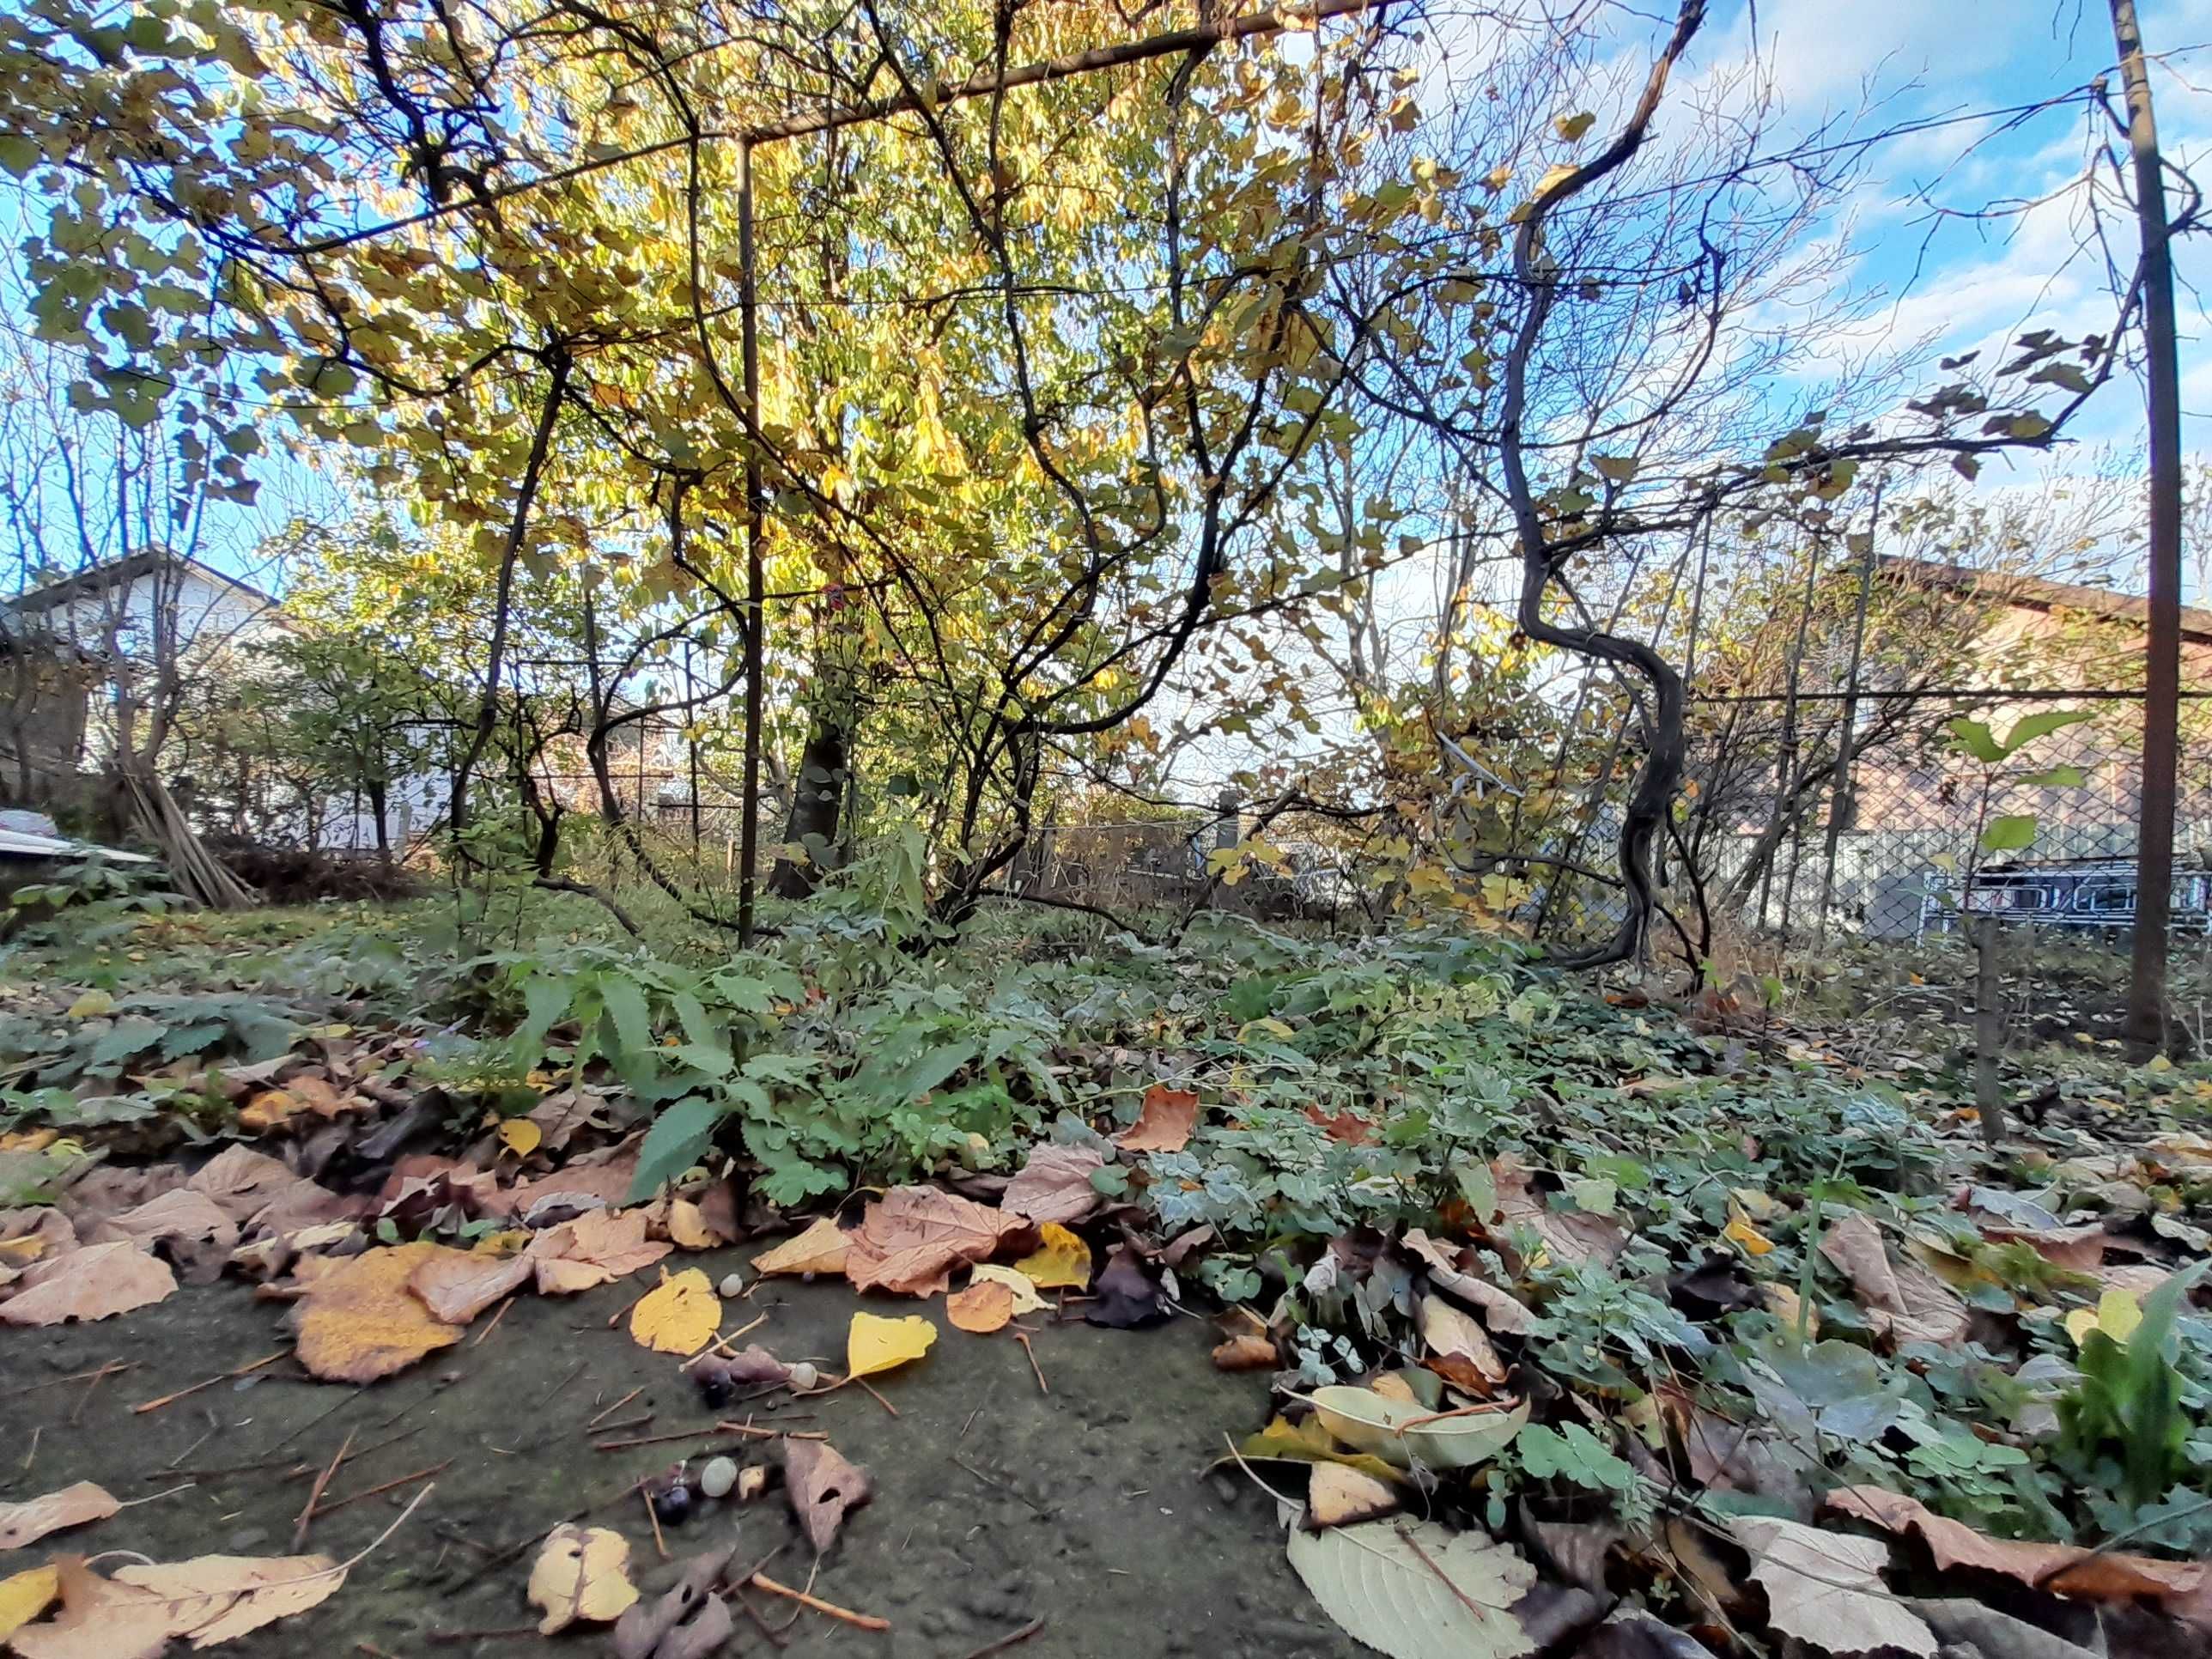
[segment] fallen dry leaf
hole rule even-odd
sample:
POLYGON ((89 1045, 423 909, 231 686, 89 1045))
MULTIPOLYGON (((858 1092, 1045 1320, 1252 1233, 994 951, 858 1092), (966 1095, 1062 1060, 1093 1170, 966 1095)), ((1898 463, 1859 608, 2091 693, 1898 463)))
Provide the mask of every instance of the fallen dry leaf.
POLYGON ((2176 1562, 2067 1545, 2002 1540, 1990 1537, 1961 1522, 1936 1515, 1914 1498, 1876 1487, 1863 1486, 1838 1489, 1826 1498, 1830 1509, 1900 1534, 1918 1534, 1940 1569, 1965 1566, 2011 1577, 2033 1588, 2083 1600, 2126 1601, 2141 1596, 2157 1601, 2171 1614, 2203 1629, 2212 1629, 2212 1565, 2203 1562, 2176 1562))
POLYGON ((706 1346, 719 1328, 722 1313, 720 1301, 704 1271, 691 1267, 670 1278, 664 1268, 662 1282, 632 1309, 629 1327, 633 1340, 648 1349, 689 1357, 706 1346))
POLYGON ((1875 1224, 1868 1217, 1856 1212, 1830 1223, 1820 1239, 1819 1251, 1851 1281, 1856 1297, 1877 1334, 1888 1334, 1898 1342, 1923 1341, 1943 1345, 1963 1340, 1969 1324, 1966 1306, 1935 1273, 1912 1259, 1890 1260, 1875 1224))
POLYGON ((1092 1259, 1089 1245, 1079 1236, 1060 1224, 1046 1222, 1040 1227, 1040 1249, 1015 1264, 1016 1270, 1030 1279, 1039 1288, 1070 1288, 1080 1291, 1087 1288, 1091 1280, 1092 1259))
POLYGON ((715 1248, 729 1241, 708 1224, 701 1206, 690 1200, 672 1196, 665 1200, 665 1214, 662 1224, 669 1240, 682 1249, 696 1251, 715 1248))
POLYGON ((1017 1318, 1027 1314, 1045 1311, 1048 1307, 1034 1280, 1016 1267, 989 1264, 980 1264, 972 1269, 970 1285, 994 1282, 1004 1285, 1010 1293, 1012 1316, 1017 1318))
POLYGON ((610 1529, 562 1523, 550 1532, 532 1570, 527 1588, 527 1600, 546 1613, 538 1627, 541 1634, 551 1635, 580 1620, 605 1623, 617 1620, 639 1597, 626 1575, 630 1547, 623 1535, 610 1529))
POLYGON ((849 1237, 833 1216, 817 1218, 799 1235, 752 1258, 751 1264, 756 1272, 763 1275, 822 1273, 841 1274, 845 1271, 849 1237))
POLYGON ((846 1459, 825 1441, 786 1441, 785 1445, 786 1490, 792 1508, 817 1554, 827 1551, 848 1513, 866 1504, 872 1495, 872 1481, 865 1469, 846 1459))
POLYGON ((90 1481, 82 1481, 30 1500, 0 1504, 0 1552, 20 1548, 53 1533, 98 1521, 117 1513, 120 1504, 104 1488, 90 1481))
POLYGON ((1146 1091, 1137 1122, 1115 1138, 1115 1146, 1130 1152, 1176 1152, 1184 1148, 1194 1130, 1200 1103, 1195 1091, 1173 1090, 1156 1083, 1146 1091))
MULTIPOLYGON (((336 1199, 336 1195, 300 1176, 281 1161, 235 1145, 221 1152, 187 1180, 186 1187, 206 1196, 243 1230, 263 1221, 272 1208, 296 1211, 319 1200, 336 1199)), ((340 1218, 327 1215, 311 1218, 314 1221, 331 1221, 340 1218)), ((278 1231, 310 1224, 309 1220, 299 1220, 278 1231)))
POLYGON ((592 1288, 659 1262, 672 1250, 669 1243, 647 1238, 647 1218, 643 1210, 613 1212, 597 1208, 540 1232, 526 1249, 524 1255, 535 1264, 537 1287, 541 1294, 569 1294, 592 1288))
POLYGON ((544 1131, 540 1125, 527 1116, 502 1119, 495 1132, 498 1139, 506 1148, 520 1158, 526 1158, 543 1143, 544 1131))
POLYGON ((1005 1328, 1013 1317, 1013 1294, 1006 1284, 996 1279, 980 1279, 947 1297, 945 1310, 949 1321, 957 1328, 972 1334, 984 1334, 994 1333, 1005 1328))
POLYGON ((100 1577, 76 1556, 61 1556, 52 1564, 57 1573, 61 1611, 52 1621, 21 1626, 9 1639, 19 1659, 155 1659, 167 1647, 174 1631, 169 1603, 159 1595, 100 1577))
POLYGON ((675 1659, 675 1656, 693 1652, 703 1655, 718 1652, 731 1632, 727 1607, 714 1593, 736 1552, 734 1544, 688 1561, 678 1584, 650 1604, 641 1601, 623 1613, 613 1632, 616 1659, 675 1659))
POLYGON ((951 1270, 958 1265, 988 1260, 1010 1235, 1026 1231, 1031 1224, 1024 1218, 932 1187, 908 1186, 892 1188, 883 1199, 869 1206, 860 1226, 849 1235, 845 1273, 855 1288, 886 1290, 906 1295, 929 1296, 948 1290, 951 1270))
POLYGON ((1217 1370, 1233 1372, 1274 1369, 1279 1363, 1275 1343, 1267 1335, 1247 1333, 1228 1338, 1215 1346, 1211 1352, 1212 1363, 1217 1370))
POLYGON ((190 1638, 195 1649, 213 1646, 319 1605, 343 1586, 348 1571, 323 1554, 269 1559, 210 1554, 176 1563, 126 1565, 115 1572, 115 1582, 161 1596, 168 1611, 173 1636, 190 1638))
POLYGON ((283 1088, 268 1088, 256 1092, 237 1116, 240 1127, 252 1134, 267 1135, 281 1129, 295 1115, 307 1108, 307 1103, 283 1088))
POLYGON ((1104 1165, 1103 1155, 1089 1146, 1047 1146, 1034 1148, 1020 1171, 1009 1182, 1000 1200, 1002 1209, 1038 1223, 1068 1223, 1084 1218, 1103 1201, 1103 1195, 1091 1185, 1091 1174, 1104 1165))
POLYGON ((933 1343, 937 1332, 934 1323, 921 1316, 887 1318, 864 1312, 855 1312, 848 1328, 848 1373, 853 1376, 866 1376, 889 1370, 921 1358, 933 1343))
POLYGON ((1424 1299, 1419 1314, 1421 1337, 1434 1358, 1463 1360, 1483 1382, 1492 1387, 1504 1383, 1507 1370, 1483 1329, 1472 1316, 1433 1293, 1424 1299))
POLYGON ((1534 1233, 1542 1248, 1540 1253, 1567 1266, 1609 1266, 1625 1249, 1629 1234, 1620 1223, 1608 1216, 1579 1211, 1565 1212, 1551 1209, 1542 1196, 1532 1190, 1530 1173, 1510 1157, 1496 1159, 1491 1166, 1498 1205, 1495 1231, 1504 1236, 1517 1228, 1534 1233))
POLYGON ((403 1370, 436 1349, 459 1341, 461 1328, 439 1321, 407 1287, 419 1267, 440 1255, 466 1255, 432 1243, 418 1243, 370 1249, 356 1257, 333 1263, 318 1277, 289 1316, 297 1334, 297 1356, 310 1374, 322 1380, 364 1383, 403 1370))
POLYGON ((0 1641, 4 1641, 18 1628, 40 1616, 59 1595, 59 1576, 55 1567, 50 1565, 21 1572, 0 1580, 0 1641))
POLYGON ((171 1268, 132 1242, 116 1242, 93 1245, 33 1262, 25 1268, 15 1291, 0 1307, 0 1322, 18 1325, 46 1326, 73 1320, 99 1320, 163 1300, 178 1288, 171 1268))
POLYGON ((1402 1506, 1399 1488, 1365 1472, 1334 1462, 1315 1462, 1310 1469, 1305 1523, 1311 1529, 1356 1523, 1395 1513, 1402 1506))
POLYGON ((1888 1560, 1887 1547, 1879 1540, 1827 1531, 1769 1516, 1737 1516, 1729 1521, 1729 1531, 1751 1556, 1750 1577, 1767 1592, 1770 1626, 1828 1653, 1860 1654, 1889 1647, 1928 1659, 1939 1646, 1929 1626, 1887 1589, 1878 1575, 1888 1560))
POLYGON ((407 1285, 439 1322, 453 1325, 466 1325, 487 1307, 532 1279, 536 1265, 521 1255, 503 1255, 474 1249, 465 1252, 446 1250, 423 1260, 410 1276, 407 1285))

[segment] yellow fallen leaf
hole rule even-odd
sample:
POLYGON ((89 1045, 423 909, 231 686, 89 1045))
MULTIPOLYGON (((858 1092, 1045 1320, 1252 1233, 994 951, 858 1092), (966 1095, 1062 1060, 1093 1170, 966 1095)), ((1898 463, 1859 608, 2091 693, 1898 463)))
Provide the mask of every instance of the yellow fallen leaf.
POLYGON ((1004 1328, 1013 1317, 1012 1293, 1003 1282, 983 1279, 946 1297, 945 1309, 949 1321, 957 1328, 972 1334, 991 1334, 1004 1328))
POLYGON ((0 1135, 0 1152, 33 1152, 42 1151, 53 1145, 58 1139, 58 1132, 52 1127, 39 1130, 15 1132, 0 1135))
POLYGON ((311 1374, 324 1380, 365 1383, 410 1366, 433 1350, 460 1341, 462 1328, 437 1320, 407 1285, 419 1267, 447 1249, 433 1243, 418 1242, 398 1246, 373 1249, 334 1266, 317 1278, 307 1295, 294 1309, 290 1318, 298 1334, 297 1356, 311 1374))
POLYGON ((1765 1221, 1771 1218, 1783 1206, 1770 1195, 1755 1188, 1737 1188, 1729 1189, 1729 1195, 1733 1203, 1733 1207, 1753 1221, 1765 1221))
POLYGON ((1040 1229, 1042 1243, 1039 1251, 1015 1264, 1018 1269, 1041 1288, 1065 1287, 1082 1290, 1088 1287, 1092 1269, 1090 1247, 1071 1230, 1057 1223, 1045 1223, 1040 1229))
POLYGON ((81 994, 70 1006, 67 1011, 67 1018, 79 1019, 104 1016, 112 1012, 114 1006, 113 997, 106 990, 92 989, 81 994))
POLYGON ((1013 1317, 1047 1310, 1049 1305, 1039 1293, 1036 1282, 1018 1268, 994 1264, 980 1264, 972 1270, 970 1285, 988 1282, 1004 1283, 1012 1296, 1012 1312, 1013 1317))
POLYGON ((2115 1343, 2124 1346, 2143 1318, 2138 1297, 2128 1291, 2114 1289, 2106 1291, 2100 1298, 2099 1307, 2094 1314, 2087 1309, 2069 1312, 2064 1322, 2066 1330, 2078 1346, 2082 1345, 2092 1332, 2101 1331, 2115 1343))
POLYGON ((638 1592, 627 1578, 629 1544, 621 1534, 605 1528, 584 1528, 564 1522, 550 1533, 532 1569, 526 1590, 529 1601, 546 1613, 538 1627, 540 1634, 551 1635, 580 1620, 602 1623, 613 1621, 638 1600, 638 1592))
POLYGON ((0 1581, 0 1640, 4 1640, 20 1627, 41 1615, 59 1594, 58 1571, 52 1565, 23 1571, 0 1581))
POLYGON ((526 1157, 542 1144, 544 1132, 542 1127, 526 1117, 514 1117, 502 1120, 496 1132, 500 1140, 519 1157, 526 1157))
POLYGON ((641 1345, 656 1351, 689 1356, 704 1347, 720 1326, 721 1305, 703 1270, 690 1268, 671 1277, 663 1270, 663 1282, 633 1308, 629 1323, 630 1334, 641 1345))
POLYGON ((254 1134, 264 1134, 277 1129, 302 1109, 302 1103, 294 1095, 281 1088, 261 1090, 239 1113, 239 1121, 241 1127, 254 1134))
POLYGON ((684 1250, 700 1250, 714 1248, 721 1239, 707 1225, 700 1206, 691 1200, 672 1197, 668 1205, 665 1229, 672 1242, 684 1250))
POLYGON ((1732 1218, 1723 1231, 1724 1237, 1741 1246, 1750 1255, 1755 1257, 1770 1253, 1776 1248, 1772 1242, 1757 1231, 1747 1218, 1740 1214, 1732 1218))
POLYGON ((848 1370, 850 1376, 862 1377, 892 1370, 921 1358, 933 1345, 939 1332, 931 1319, 920 1316, 888 1318, 864 1312, 854 1313, 848 1330, 848 1370))
POLYGON ((751 1265, 761 1274, 843 1273, 848 1247, 848 1237, 832 1217, 823 1217, 793 1238, 753 1258, 751 1265))

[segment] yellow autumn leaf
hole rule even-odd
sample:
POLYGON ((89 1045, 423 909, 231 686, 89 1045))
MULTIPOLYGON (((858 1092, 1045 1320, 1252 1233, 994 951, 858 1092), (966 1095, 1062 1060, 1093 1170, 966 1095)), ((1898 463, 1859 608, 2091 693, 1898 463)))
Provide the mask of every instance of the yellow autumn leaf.
POLYGON ((761 1275, 843 1273, 849 1238, 833 1217, 826 1216, 817 1219, 799 1235, 752 1258, 751 1266, 761 1275))
POLYGON ((1763 1221, 1770 1219, 1781 1210, 1781 1205, 1770 1195, 1757 1189, 1747 1188, 1730 1188, 1729 1194, 1733 1207, 1753 1221, 1763 1221))
POLYGON ((4 1640, 20 1627, 39 1617, 58 1595, 59 1583, 58 1570, 51 1565, 24 1571, 0 1580, 0 1640, 4 1640))
POLYGON ((66 1012, 68 1018, 79 1019, 104 1016, 112 1012, 114 1006, 113 997, 106 990, 94 989, 84 992, 71 1003, 66 1012))
POLYGON ((630 1314, 629 1331, 635 1341, 652 1350, 689 1356, 704 1347, 720 1326, 721 1305, 704 1272, 695 1267, 669 1277, 663 1268, 663 1282, 638 1303, 630 1314))
POLYGON ((302 1103, 295 1096, 281 1088, 269 1088, 258 1092, 239 1113, 239 1122, 241 1127, 252 1133, 262 1134, 276 1130, 302 1109, 302 1103))
POLYGON ((526 1157, 542 1144, 544 1132, 540 1125, 526 1117, 515 1117, 503 1120, 497 1129, 498 1139, 519 1157, 526 1157))
POLYGON ((638 1592, 627 1578, 629 1544, 621 1534, 605 1528, 584 1528, 564 1522, 550 1533, 532 1568, 527 1590, 529 1602, 546 1613, 538 1627, 540 1634, 551 1635, 580 1620, 605 1623, 616 1620, 638 1600, 638 1592))
POLYGON ((2104 1291, 2095 1313, 2085 1309, 2069 1312, 2064 1322, 2067 1332, 2080 1346, 2092 1332, 2101 1331, 2115 1343, 2124 1346, 2143 1318, 2139 1299, 2131 1292, 2115 1289, 2104 1291))
POLYGON ((1818 1312, 1806 1307, 1796 1290, 1785 1285, 1770 1283, 1759 1286, 1762 1303, 1768 1311, 1775 1316, 1785 1329, 1796 1332, 1802 1323, 1805 1335, 1808 1340, 1818 1337, 1820 1326, 1818 1312))
POLYGON ((1553 122, 1554 130, 1563 140, 1571 143, 1579 140, 1595 123, 1595 116, 1589 112, 1579 112, 1559 118, 1553 122))
POLYGON ((665 1230, 671 1241, 683 1249, 699 1250, 714 1248, 720 1239, 706 1224, 701 1206, 694 1201, 672 1197, 668 1203, 665 1230))
POLYGON ((313 1280, 306 1296, 295 1305, 289 1318, 297 1334, 296 1354, 307 1370, 321 1380, 366 1383, 411 1365, 433 1350, 460 1341, 461 1328, 437 1320, 408 1286, 416 1270, 433 1259, 451 1255, 466 1261, 467 1255, 424 1240, 392 1247, 372 1249, 337 1264, 313 1280))
POLYGON ((1012 1295, 1012 1315, 1016 1317, 1048 1310, 1048 1305, 1039 1293, 1036 1281, 1016 1267, 991 1264, 980 1264, 972 1270, 970 1284, 994 1282, 1005 1285, 1012 1295))
POLYGON ((1015 1264, 1018 1269, 1041 1288, 1065 1287, 1083 1290, 1089 1285, 1092 1261, 1088 1245, 1071 1230, 1057 1223, 1045 1223, 1040 1229, 1042 1243, 1039 1251, 1015 1264))
POLYGON ((1775 1249, 1773 1243, 1758 1231, 1745 1216, 1738 1214, 1732 1218, 1723 1231, 1725 1237, 1740 1246, 1754 1257, 1768 1254, 1775 1249))
POLYGON ((848 1330, 848 1370, 849 1376, 863 1377, 887 1371, 921 1358, 933 1345, 939 1332, 932 1320, 918 1315, 891 1319, 864 1312, 854 1313, 848 1330))

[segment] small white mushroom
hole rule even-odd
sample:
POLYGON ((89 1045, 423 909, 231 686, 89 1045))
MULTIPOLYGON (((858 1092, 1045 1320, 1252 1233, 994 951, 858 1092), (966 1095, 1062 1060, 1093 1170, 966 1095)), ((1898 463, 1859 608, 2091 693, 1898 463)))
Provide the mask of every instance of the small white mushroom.
POLYGON ((744 1280, 741 1273, 733 1272, 723 1277, 719 1286, 720 1295, 726 1298, 734 1298, 740 1295, 744 1288, 744 1280))
POLYGON ((792 1388, 801 1392, 813 1390, 819 1380, 818 1370, 810 1362, 799 1361, 790 1366, 789 1382, 792 1388))
POLYGON ((738 1482, 738 1465, 728 1456, 716 1456, 705 1464, 700 1474, 700 1487, 704 1495, 712 1498, 720 1498, 727 1495, 738 1482))

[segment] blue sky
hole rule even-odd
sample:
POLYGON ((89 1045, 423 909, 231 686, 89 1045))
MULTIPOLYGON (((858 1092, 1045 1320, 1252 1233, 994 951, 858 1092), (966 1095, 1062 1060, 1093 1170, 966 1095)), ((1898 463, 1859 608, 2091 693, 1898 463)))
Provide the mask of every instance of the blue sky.
MULTIPOLYGON (((2112 313, 2100 254, 2077 251, 2086 224, 2081 191, 2064 188, 2083 171, 2086 127, 2079 104, 2046 112, 2009 131, 1973 122, 1902 137, 1876 151, 1849 209, 1853 282, 1881 295, 1883 302, 1847 345, 1931 343, 1949 353, 1996 346, 2028 325, 2051 325, 2070 336, 2106 329, 2112 313), (1975 210, 1996 198, 2042 199, 2019 215, 1993 223, 1939 219, 1934 209, 1975 210)), ((1693 74, 1742 60, 1755 39, 1783 109, 1782 133, 1872 106, 1860 124, 1868 128, 2027 104, 2066 94, 2107 70, 2116 58, 2105 0, 1762 0, 1719 7, 1692 64, 1693 74)), ((2142 32, 2153 56, 2154 100, 2166 153, 2185 167, 2212 159, 2212 0, 2146 3, 2142 32)), ((2185 449, 2201 453, 2212 410, 2212 319, 2191 280, 2212 273, 2202 238, 2178 244, 2185 449)), ((2140 447, 2144 432, 2141 386, 2131 382, 2107 386, 2075 428, 2084 447, 2140 447)), ((2058 453, 2041 465, 2059 472, 2089 464, 2079 448, 2058 453)), ((2016 486, 2027 468, 1991 471, 1984 488, 2016 486)), ((2131 237, 2117 253, 2133 260, 2131 237)))

